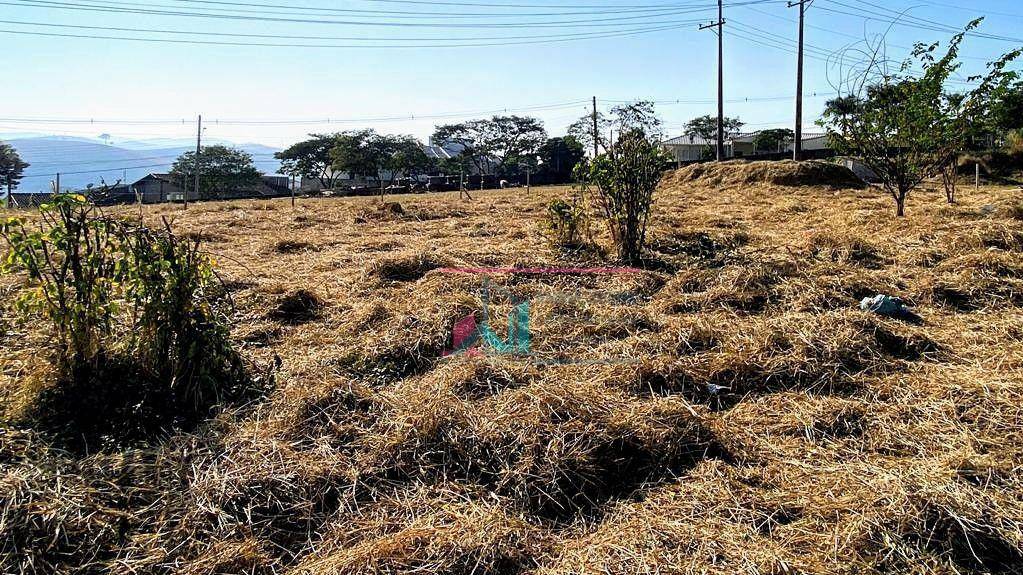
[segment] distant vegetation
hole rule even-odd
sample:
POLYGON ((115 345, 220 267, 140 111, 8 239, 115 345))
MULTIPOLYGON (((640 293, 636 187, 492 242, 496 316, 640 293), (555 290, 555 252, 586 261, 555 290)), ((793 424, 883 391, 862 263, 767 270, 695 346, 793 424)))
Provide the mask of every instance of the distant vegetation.
MULTIPOLYGON (((960 67, 959 50, 965 35, 980 25, 978 20, 969 24, 964 32, 954 36, 943 55, 937 56, 938 44, 918 44, 897 72, 891 72, 877 49, 863 67, 852 70, 840 85, 841 96, 827 104, 821 124, 826 127, 833 146, 841 153, 857 158, 877 174, 886 190, 895 201, 897 216, 904 216, 907 196, 926 179, 945 172, 945 186, 954 186, 954 179, 947 175, 957 165, 958 155, 983 128, 1009 127, 1018 121, 1004 111, 1014 103, 1014 95, 1019 89, 1018 74, 1005 68, 1021 54, 1018 49, 989 64, 987 74, 977 78, 979 85, 963 93, 948 93, 945 86, 960 67), (918 67, 923 70, 922 75, 911 71, 918 67)), ((954 201, 954 189, 947 189, 948 201, 954 201)))
POLYGON ((253 164, 252 156, 242 150, 220 145, 202 147, 197 166, 195 151, 185 152, 176 160, 171 169, 170 174, 181 182, 190 182, 194 180, 197 168, 201 176, 199 180, 199 197, 206 199, 214 199, 222 197, 231 192, 253 188, 260 183, 260 173, 253 164))
MULTIPOLYGON (((0 142, 0 194, 6 193, 9 201, 9 195, 17 186, 29 164, 23 161, 15 149, 8 145, 0 142)), ((3 201, 0 205, 5 205, 3 201)))

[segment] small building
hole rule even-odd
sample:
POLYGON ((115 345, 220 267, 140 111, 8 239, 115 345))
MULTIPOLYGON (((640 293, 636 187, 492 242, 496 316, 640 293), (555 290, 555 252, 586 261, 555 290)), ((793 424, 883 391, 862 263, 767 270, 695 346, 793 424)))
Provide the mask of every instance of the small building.
MULTIPOLYGON (((716 138, 708 139, 697 136, 683 135, 661 142, 660 146, 678 163, 688 163, 706 160, 715 156, 716 138)), ((725 158, 752 158, 764 156, 768 157, 780 154, 792 153, 793 142, 786 142, 777 149, 766 150, 758 148, 755 143, 758 131, 730 136, 724 143, 725 158)), ((822 133, 804 133, 802 141, 804 151, 812 153, 816 156, 825 156, 830 147, 827 135, 822 133)))
MULTIPOLYGON (((193 181, 185 181, 170 174, 162 173, 151 173, 132 184, 132 202, 139 201, 146 203, 182 202, 187 191, 189 201, 204 199, 195 193, 193 181)), ((259 184, 249 189, 243 189, 227 191, 220 195, 218 199, 238 199, 260 197, 277 197, 291 195, 291 182, 289 176, 279 175, 261 175, 259 184)))
MULTIPOLYGON (((181 178, 176 178, 170 174, 164 173, 152 173, 131 184, 143 203, 179 202, 184 200, 185 190, 189 188, 188 183, 181 181, 181 178)), ((189 191, 189 201, 197 199, 194 192, 189 191)))

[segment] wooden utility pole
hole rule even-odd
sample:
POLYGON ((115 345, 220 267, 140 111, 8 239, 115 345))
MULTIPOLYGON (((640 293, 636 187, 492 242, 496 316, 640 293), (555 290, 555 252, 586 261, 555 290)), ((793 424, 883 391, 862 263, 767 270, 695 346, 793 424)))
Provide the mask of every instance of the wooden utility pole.
MULTIPOLYGON (((199 114, 197 124, 197 143, 196 152, 194 160, 194 168, 195 172, 194 179, 194 192, 197 198, 199 197, 200 175, 200 161, 201 147, 202 125, 202 116, 199 114)), ((187 186, 184 191, 184 195, 183 199, 184 203, 184 207, 186 210, 188 205, 187 186)))
POLYGON ((598 123, 597 100, 595 95, 592 100, 592 114, 593 134, 594 158, 596 158, 599 153, 599 140, 598 123))
POLYGON ((802 161, 803 101, 804 57, 804 28, 805 10, 814 0, 798 0, 787 4, 789 8, 798 6, 799 10, 798 23, 798 45, 797 68, 796 111, 793 147, 793 160, 802 161))
POLYGON ((716 157, 717 161, 721 161, 725 158, 724 147, 724 104, 723 59, 723 27, 725 23, 723 16, 723 0, 718 0, 718 21, 700 26, 701 30, 713 28, 717 28, 718 42, 718 105, 717 128, 716 157))

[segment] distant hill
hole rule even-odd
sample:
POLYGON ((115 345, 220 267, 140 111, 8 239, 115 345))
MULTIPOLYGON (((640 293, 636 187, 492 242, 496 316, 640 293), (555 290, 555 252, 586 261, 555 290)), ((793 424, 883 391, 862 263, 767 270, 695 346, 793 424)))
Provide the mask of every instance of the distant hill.
MULTIPOLYGON (((127 141, 109 144, 97 139, 56 136, 35 136, 31 137, 13 137, 4 141, 16 149, 23 160, 30 164, 18 192, 49 191, 56 173, 61 173, 61 188, 81 189, 90 184, 113 183, 120 181, 134 182, 150 173, 168 171, 176 158, 185 152, 194 149, 194 142, 167 139, 127 141)), ((281 164, 272 157, 276 149, 258 144, 235 144, 224 141, 211 141, 210 144, 221 144, 233 146, 251 154, 256 167, 264 173, 276 173, 281 164)))

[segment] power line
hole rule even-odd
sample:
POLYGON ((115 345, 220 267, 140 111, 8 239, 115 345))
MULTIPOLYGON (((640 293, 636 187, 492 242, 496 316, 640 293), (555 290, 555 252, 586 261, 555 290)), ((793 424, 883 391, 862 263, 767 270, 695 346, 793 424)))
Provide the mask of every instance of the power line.
MULTIPOLYGON (((833 35, 860 41, 865 40, 864 36, 860 36, 839 31, 832 28, 810 24, 805 24, 807 28, 833 35)), ((763 15, 790 23, 795 25, 796 21, 779 15, 750 6, 746 6, 745 9, 763 15)), ((960 58, 987 61, 991 59, 977 56, 960 56, 960 58)), ((912 50, 912 47, 894 44, 887 44, 892 47, 907 50, 912 50)))
MULTIPOLYGON (((641 13, 661 13, 686 8, 713 7, 709 4, 667 4, 654 7, 641 7, 608 9, 606 6, 596 10, 560 12, 466 12, 391 10, 373 10, 349 8, 331 8, 245 2, 235 2, 204 0, 174 0, 178 2, 204 5, 199 9, 207 11, 261 14, 309 15, 336 14, 363 17, 383 17, 400 19, 473 18, 483 17, 500 18, 545 17, 562 15, 569 16, 604 14, 641 13), (270 7, 275 10, 265 10, 270 7), (228 6, 223 8, 215 6, 228 6)), ((103 0, 102 5, 144 9, 163 8, 182 9, 179 5, 147 3, 143 4, 109 0, 103 0)), ((53 2, 49 0, 30 0, 37 4, 53 2)), ((552 8, 567 9, 558 5, 552 8)))
MULTIPOLYGON (((964 30, 955 26, 934 21, 915 17, 888 9, 862 0, 856 0, 865 5, 889 12, 887 14, 858 6, 854 6, 835 0, 822 0, 854 11, 850 12, 824 6, 819 7, 829 12, 857 17, 869 21, 877 21, 892 25, 948 33, 958 33, 964 30)), ((970 31, 965 35, 979 38, 1010 42, 1023 42, 1023 38, 1012 37, 990 34, 974 31, 970 31)))
POLYGON ((534 41, 524 41, 481 43, 433 44, 417 45, 413 44, 383 45, 358 44, 348 45, 268 43, 246 42, 228 42, 172 39, 161 39, 98 35, 34 32, 6 29, 0 29, 0 33, 28 36, 127 41, 150 43, 163 43, 170 44, 267 47, 338 49, 413 49, 481 47, 550 44, 605 38, 624 37, 680 29, 688 26, 674 25, 662 27, 649 28, 627 32, 595 33, 591 35, 569 38, 534 41))
MULTIPOLYGON (((398 22, 376 19, 371 21, 357 20, 331 20, 319 18, 289 18, 232 14, 213 14, 204 12, 177 10, 160 10, 148 8, 130 8, 98 3, 64 2, 53 0, 17 0, 0 2, 0 5, 92 12, 186 17, 202 19, 330 25, 412 28, 434 28, 441 29, 464 28, 527 28, 564 27, 614 27, 626 23, 705 11, 706 8, 671 10, 652 15, 636 15, 529 23, 461 22, 398 22)), ((749 0, 751 4, 763 3, 770 0, 749 0)), ((444 18, 443 14, 436 18, 444 18)))
MULTIPOLYGON (((531 39, 536 43, 545 40, 580 38, 606 34, 606 32, 585 32, 542 35, 499 36, 447 38, 426 37, 386 38, 359 36, 324 36, 207 32, 201 31, 83 25, 11 20, 0 20, 0 24, 7 24, 66 29, 93 30, 154 34, 173 34, 208 37, 276 39, 283 40, 313 40, 378 42, 382 41, 399 42, 424 41, 433 42, 465 42, 481 40, 499 41, 510 40, 531 39)), ((649 27, 636 28, 619 30, 614 33, 644 32, 652 29, 649 27)), ((681 22, 687 24, 698 23, 697 19, 681 22)), ((477 46, 482 44, 459 44, 458 46, 477 46)), ((317 45, 301 45, 307 47, 322 47, 317 45)), ((426 47, 442 47, 431 44, 426 47)), ((405 46, 401 47, 424 47, 422 46, 405 46)))
MULTIPOLYGON (((368 123, 390 121, 407 121, 411 119, 423 120, 446 119, 515 112, 532 112, 565 109, 578 106, 588 101, 581 99, 556 103, 517 107, 495 108, 483 110, 448 112, 418 115, 410 114, 395 116, 351 118, 328 118, 283 120, 267 119, 241 119, 237 120, 207 119, 207 125, 319 125, 337 123, 368 123)), ((162 124, 175 125, 182 123, 178 120, 142 119, 133 119, 53 118, 0 118, 0 122, 46 124, 116 124, 133 125, 137 124, 154 125, 162 124)), ((186 122, 194 126, 194 120, 186 122)))

